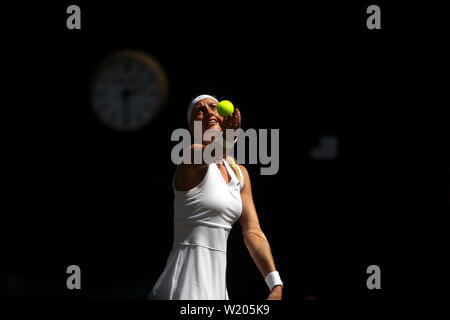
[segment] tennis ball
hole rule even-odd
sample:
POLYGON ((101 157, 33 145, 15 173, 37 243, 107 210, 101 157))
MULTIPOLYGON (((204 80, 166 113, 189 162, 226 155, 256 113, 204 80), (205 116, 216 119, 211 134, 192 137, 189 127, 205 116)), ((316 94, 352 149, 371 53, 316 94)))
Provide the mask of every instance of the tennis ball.
POLYGON ((234 113, 234 107, 233 105, 230 101, 226 100, 222 100, 218 105, 217 110, 220 116, 222 117, 226 117, 234 113))

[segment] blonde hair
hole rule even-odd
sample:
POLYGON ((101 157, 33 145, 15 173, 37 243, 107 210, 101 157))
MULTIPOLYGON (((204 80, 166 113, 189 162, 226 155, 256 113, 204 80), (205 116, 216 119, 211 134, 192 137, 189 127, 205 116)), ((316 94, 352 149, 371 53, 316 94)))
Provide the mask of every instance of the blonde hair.
POLYGON ((244 183, 244 178, 241 174, 239 166, 233 156, 227 156, 225 160, 227 161, 233 170, 240 184, 243 185, 244 183))

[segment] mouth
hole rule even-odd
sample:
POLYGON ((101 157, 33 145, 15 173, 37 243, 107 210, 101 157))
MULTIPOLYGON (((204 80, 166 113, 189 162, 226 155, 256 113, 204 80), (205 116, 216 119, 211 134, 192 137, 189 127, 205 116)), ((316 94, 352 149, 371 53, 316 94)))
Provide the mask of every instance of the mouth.
POLYGON ((217 119, 213 118, 210 118, 207 123, 209 125, 207 126, 212 126, 218 123, 217 119))

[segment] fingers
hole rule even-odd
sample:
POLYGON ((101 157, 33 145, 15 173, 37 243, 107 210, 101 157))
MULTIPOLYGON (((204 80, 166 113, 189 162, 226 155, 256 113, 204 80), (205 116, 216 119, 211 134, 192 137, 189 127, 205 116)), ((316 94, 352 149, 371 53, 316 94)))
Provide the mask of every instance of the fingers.
POLYGON ((230 124, 229 128, 236 129, 240 127, 240 113, 238 109, 235 109, 234 113, 226 118, 230 120, 230 124))
POLYGON ((235 128, 240 128, 241 126, 241 115, 239 109, 236 109, 236 123, 235 128))
POLYGON ((232 119, 232 117, 228 116, 229 117, 225 117, 224 120, 225 126, 226 128, 230 128, 231 123, 232 119))
POLYGON ((232 116, 232 128, 235 129, 240 128, 241 124, 241 118, 240 111, 237 109, 236 109, 232 116))
POLYGON ((241 127, 241 115, 239 109, 236 108, 234 113, 233 114, 226 117, 223 117, 222 120, 223 128, 225 128, 236 129, 241 127))
POLYGON ((229 128, 232 129, 234 129, 235 115, 234 113, 228 117, 230 121, 229 124, 230 124, 229 128))

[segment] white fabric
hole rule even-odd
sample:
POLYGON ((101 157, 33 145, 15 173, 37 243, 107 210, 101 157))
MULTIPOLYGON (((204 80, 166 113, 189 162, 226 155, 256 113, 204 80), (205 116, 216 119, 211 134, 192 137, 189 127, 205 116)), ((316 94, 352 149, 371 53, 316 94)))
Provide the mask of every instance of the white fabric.
POLYGON ((205 95, 200 95, 195 98, 190 104, 188 107, 187 113, 187 117, 188 123, 190 123, 192 111, 193 108, 197 102, 203 99, 209 98, 215 100, 218 104, 219 102, 217 99, 210 95, 204 94, 205 95))
POLYGON ((273 287, 279 285, 283 286, 283 282, 282 282, 278 271, 272 271, 274 272, 270 272, 265 278, 265 281, 268 286, 270 291, 272 291, 273 287))
POLYGON ((220 134, 220 138, 219 136, 218 141, 222 147, 225 147, 227 149, 231 149, 234 145, 236 142, 238 138, 236 137, 234 137, 234 141, 232 142, 227 142, 227 141, 224 137, 224 135, 223 130, 220 134))
POLYGON ((240 183, 240 190, 242 190, 244 186, 245 182, 244 176, 240 167, 239 166, 238 164, 237 167, 241 177, 242 177, 242 183, 240 183))
POLYGON ((227 240, 232 226, 241 215, 242 207, 239 184, 233 171, 227 162, 223 160, 231 179, 227 185, 215 162, 210 164, 203 180, 195 187, 187 191, 180 191, 175 189, 174 178, 172 182, 175 197, 174 202, 174 242, 165 267, 162 273, 150 293, 149 299, 172 300, 229 300, 226 284, 226 258, 227 240))

